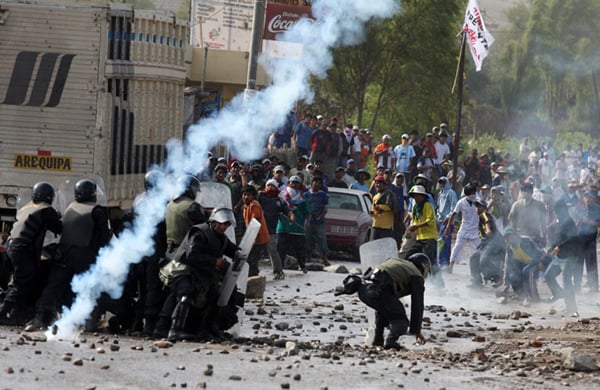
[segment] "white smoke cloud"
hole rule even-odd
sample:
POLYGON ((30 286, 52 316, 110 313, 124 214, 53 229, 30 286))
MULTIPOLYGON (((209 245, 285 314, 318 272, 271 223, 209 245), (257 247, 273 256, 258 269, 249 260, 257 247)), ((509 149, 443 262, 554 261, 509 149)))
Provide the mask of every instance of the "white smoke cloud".
POLYGON ((383 18, 391 16, 400 9, 398 0, 314 0, 313 12, 317 22, 300 21, 287 34, 287 38, 303 45, 303 55, 296 59, 271 58, 263 54, 261 60, 272 80, 272 84, 263 90, 258 91, 252 102, 252 110, 246 109, 242 94, 236 97, 213 118, 205 119, 189 128, 185 142, 171 140, 168 144, 168 159, 160 168, 166 175, 165 180, 156 186, 157 190, 147 194, 137 207, 133 225, 122 232, 120 237, 101 250, 96 262, 89 271, 75 277, 71 285, 76 297, 71 307, 63 309, 62 315, 56 324, 58 331, 57 335, 47 334, 48 338, 72 339, 77 337, 79 328, 89 316, 102 292, 107 292, 113 299, 121 296, 125 279, 130 265, 139 262, 142 257, 152 253, 154 228, 164 218, 167 201, 179 192, 176 178, 186 173, 195 173, 200 170, 211 147, 220 143, 228 145, 239 159, 250 161, 262 155, 265 141, 271 130, 284 123, 286 116, 297 100, 311 100, 312 94, 308 80, 310 76, 324 77, 332 64, 331 48, 358 43, 362 37, 364 23, 373 18, 383 18))

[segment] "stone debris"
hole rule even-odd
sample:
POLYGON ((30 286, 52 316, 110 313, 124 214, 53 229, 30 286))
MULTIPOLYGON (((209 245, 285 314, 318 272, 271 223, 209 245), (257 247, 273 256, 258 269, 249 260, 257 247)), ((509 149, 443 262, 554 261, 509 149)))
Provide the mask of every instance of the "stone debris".
POLYGON ((327 272, 339 274, 348 274, 349 272, 347 268, 344 265, 340 264, 334 264, 336 265, 332 265, 324 267, 323 270, 327 272))
POLYGON ((246 298, 251 299, 258 299, 263 298, 266 287, 266 276, 262 275, 254 276, 248 277, 246 293, 246 298))
POLYGON ((564 363, 565 367, 573 371, 596 371, 600 369, 596 362, 596 357, 591 354, 586 353, 582 353, 575 351, 571 348, 565 354, 565 358, 564 363))

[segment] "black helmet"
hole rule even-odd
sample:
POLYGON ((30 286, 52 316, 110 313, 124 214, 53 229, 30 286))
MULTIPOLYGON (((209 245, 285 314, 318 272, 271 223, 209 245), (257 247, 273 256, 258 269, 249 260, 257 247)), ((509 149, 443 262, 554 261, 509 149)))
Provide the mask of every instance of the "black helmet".
POLYGON ((88 179, 82 179, 76 183, 74 190, 74 197, 77 202, 96 202, 96 192, 97 188, 96 183, 88 179))
POLYGON ((343 281, 343 286, 337 286, 333 295, 338 296, 343 294, 347 294, 349 295, 353 294, 358 291, 362 283, 360 276, 356 275, 348 275, 343 281))
POLYGON ((178 182, 180 182, 184 184, 185 185, 184 194, 188 194, 191 197, 195 197, 195 194, 200 191, 200 182, 196 176, 190 174, 186 174, 186 175, 179 177, 178 182))
POLYGON ((430 274, 431 268, 431 262, 429 258, 426 254, 419 252, 420 253, 415 253, 408 257, 408 260, 412 262, 419 270, 425 279, 430 274))
POLYGON ((155 169, 147 172, 144 179, 144 188, 147 192, 148 191, 154 188, 159 180, 165 175, 160 171, 155 169))
POLYGON ((54 189, 52 185, 46 182, 38 182, 33 186, 31 200, 36 203, 40 202, 44 202, 50 204, 52 203, 55 195, 54 189))

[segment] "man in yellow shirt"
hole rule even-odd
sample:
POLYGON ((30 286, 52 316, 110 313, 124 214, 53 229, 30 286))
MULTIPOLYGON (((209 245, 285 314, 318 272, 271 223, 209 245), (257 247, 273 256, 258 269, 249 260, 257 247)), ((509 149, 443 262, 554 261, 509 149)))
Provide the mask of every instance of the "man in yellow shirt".
POLYGON ((437 262, 437 245, 438 233, 435 210, 429 199, 428 194, 424 186, 420 185, 414 185, 409 192, 409 196, 413 198, 415 203, 412 208, 412 218, 411 223, 407 230, 414 233, 416 236, 415 245, 408 250, 409 255, 420 252, 425 253, 432 261, 432 281, 436 287, 443 288, 444 284, 437 262))
POLYGON ((387 183, 384 177, 379 175, 374 178, 374 186, 377 191, 373 197, 371 212, 373 219, 370 241, 386 237, 390 237, 394 238, 394 229, 393 231, 395 213, 399 213, 400 211, 395 194, 387 188, 387 183))

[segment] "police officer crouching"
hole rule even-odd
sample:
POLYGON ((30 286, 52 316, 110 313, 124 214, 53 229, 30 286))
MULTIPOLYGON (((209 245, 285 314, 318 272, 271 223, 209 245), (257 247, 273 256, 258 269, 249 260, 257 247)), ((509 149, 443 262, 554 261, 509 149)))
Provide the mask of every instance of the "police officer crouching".
POLYGON ((33 306, 45 284, 43 278, 48 273, 42 271, 48 267, 44 267, 40 261, 44 240, 47 230, 57 234, 62 233, 62 225, 59 214, 51 205, 54 199, 55 193, 53 186, 46 182, 39 182, 34 185, 32 189, 31 201, 18 210, 15 222, 11 231, 7 253, 13 273, 11 282, 8 287, 5 299, 0 308, 0 324, 7 325, 22 325, 29 320, 33 314, 33 306))
POLYGON ((238 248, 224 233, 231 226, 235 226, 235 217, 232 210, 228 208, 215 208, 212 212, 207 223, 192 226, 182 242, 170 263, 161 269, 161 280, 170 287, 170 293, 161 311, 159 321, 156 327, 155 337, 162 337, 167 324, 171 322, 168 339, 174 341, 198 338, 202 340, 219 336, 216 322, 217 310, 217 303, 219 296, 219 286, 222 281, 229 264, 222 256, 225 255, 232 258, 236 256, 238 248), (193 307, 200 311, 196 316, 189 316, 193 307))
POLYGON ((417 343, 424 344, 425 340, 421 330, 424 307, 424 283, 431 270, 431 261, 424 253, 414 253, 408 260, 397 258, 389 258, 372 272, 367 271, 364 279, 357 275, 350 275, 345 278, 342 286, 336 288, 335 295, 358 293, 359 299, 367 305, 376 311, 375 324, 375 333, 372 345, 377 346, 382 346, 386 349, 402 349, 396 340, 407 332, 416 335, 417 343), (407 317, 403 303, 398 299, 411 295, 411 309, 410 322, 407 317), (384 328, 389 326, 389 332, 384 342, 384 328))

